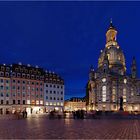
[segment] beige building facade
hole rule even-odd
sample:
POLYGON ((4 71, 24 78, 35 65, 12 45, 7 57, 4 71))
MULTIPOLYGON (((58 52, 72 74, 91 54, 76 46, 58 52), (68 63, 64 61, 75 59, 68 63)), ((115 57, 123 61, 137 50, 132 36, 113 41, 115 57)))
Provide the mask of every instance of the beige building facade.
POLYGON ((89 76, 89 80, 86 87, 86 105, 89 110, 95 110, 112 111, 116 111, 120 110, 121 99, 122 97, 122 106, 124 111, 140 111, 140 81, 137 76, 137 70, 136 61, 134 57, 133 56, 131 67, 131 74, 127 74, 124 54, 121 48, 118 44, 117 39, 117 31, 111 22, 109 28, 106 33, 106 43, 105 47, 101 52, 98 61, 98 67, 95 71, 92 66, 90 69, 89 76))
POLYGON ((76 98, 72 98, 69 100, 65 101, 64 106, 64 110, 67 111, 73 111, 82 110, 86 110, 86 104, 85 99, 76 98))

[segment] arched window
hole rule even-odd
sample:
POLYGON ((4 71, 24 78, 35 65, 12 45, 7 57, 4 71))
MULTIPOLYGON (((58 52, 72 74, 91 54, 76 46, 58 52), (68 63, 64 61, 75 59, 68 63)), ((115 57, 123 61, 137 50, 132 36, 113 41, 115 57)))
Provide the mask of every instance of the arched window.
POLYGON ((102 89, 102 101, 105 102, 106 102, 106 86, 103 86, 102 89))
POLYGON ((118 60, 121 60, 121 56, 119 54, 118 56, 118 60))
POLYGON ((123 102, 126 102, 126 88, 123 88, 123 102))
POLYGON ((107 54, 108 60, 110 60, 110 54, 107 54))
POLYGON ((116 100, 116 89, 113 85, 112 92, 112 102, 115 102, 116 100))
POLYGON ((132 87, 131 89, 131 96, 135 95, 134 94, 134 91, 132 87))

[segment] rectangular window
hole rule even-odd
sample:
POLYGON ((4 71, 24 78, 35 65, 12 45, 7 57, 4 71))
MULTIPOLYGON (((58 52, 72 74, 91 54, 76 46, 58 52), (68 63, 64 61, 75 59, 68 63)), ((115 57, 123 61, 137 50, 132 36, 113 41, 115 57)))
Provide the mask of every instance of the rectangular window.
POLYGON ((0 88, 2 91, 4 89, 3 85, 1 85, 0 88))
POLYGON ((3 100, 1 100, 1 104, 3 104, 3 100))
POLYGON ((102 89, 102 102, 106 102, 106 86, 103 86, 102 89))
POLYGON ((8 94, 7 92, 6 97, 9 97, 9 93, 8 94))
POLYGON ((116 101, 115 97, 116 99, 116 89, 117 88, 113 87, 112 92, 112 102, 115 102, 116 101))
POLYGON ((15 89, 15 86, 13 86, 12 89, 15 89))
POLYGON ((126 88, 123 88, 123 101, 125 104, 126 100, 126 88))
POLYGON ((18 104, 20 104, 20 100, 18 100, 18 104))
POLYGON ((43 105, 43 101, 40 101, 40 104, 43 105))
POLYGON ((9 104, 9 101, 7 99, 6 104, 9 104))
POLYGON ((22 93, 22 96, 25 97, 25 93, 22 93))
POLYGON ((39 103, 38 99, 36 102, 37 106, 39 103))
POLYGON ((13 100, 13 104, 15 104, 15 100, 13 100))
POLYGON ((25 100, 23 100, 23 104, 25 104, 25 100))
POLYGON ((27 104, 30 104, 30 100, 27 100, 27 104))

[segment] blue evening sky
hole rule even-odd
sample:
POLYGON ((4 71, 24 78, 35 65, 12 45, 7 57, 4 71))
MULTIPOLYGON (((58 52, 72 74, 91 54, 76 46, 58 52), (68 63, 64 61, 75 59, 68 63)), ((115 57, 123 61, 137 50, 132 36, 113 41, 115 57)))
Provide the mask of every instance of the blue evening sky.
POLYGON ((8 64, 21 62, 24 64, 38 65, 39 66, 49 70, 54 71, 59 74, 64 78, 65 82, 65 90, 66 98, 69 98, 73 96, 85 96, 85 86, 88 79, 88 74, 90 65, 92 64, 96 70, 99 55, 101 49, 105 48, 105 34, 110 22, 110 18, 112 18, 114 26, 118 29, 118 42, 120 46, 123 50, 125 55, 127 67, 127 72, 130 73, 130 67, 131 61, 133 56, 135 56, 137 61, 138 71, 140 70, 140 58, 139 60, 140 52, 140 2, 0 2, 0 63, 4 63, 8 64))

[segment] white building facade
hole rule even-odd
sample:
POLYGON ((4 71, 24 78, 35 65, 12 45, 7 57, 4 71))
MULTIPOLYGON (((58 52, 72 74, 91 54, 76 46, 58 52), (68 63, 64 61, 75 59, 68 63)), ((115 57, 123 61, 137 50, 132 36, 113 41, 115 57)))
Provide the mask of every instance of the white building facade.
POLYGON ((46 77, 44 85, 44 101, 46 109, 46 112, 55 111, 60 111, 62 112, 64 108, 64 82, 61 78, 61 77, 54 73, 46 73, 46 77))

